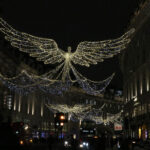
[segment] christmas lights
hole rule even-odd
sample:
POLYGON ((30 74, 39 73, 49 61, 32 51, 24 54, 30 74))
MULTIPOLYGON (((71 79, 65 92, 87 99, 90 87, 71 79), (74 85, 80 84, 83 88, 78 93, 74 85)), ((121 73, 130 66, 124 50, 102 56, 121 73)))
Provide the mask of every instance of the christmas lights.
MULTIPOLYGON (((104 61, 104 59, 113 57, 113 56, 118 54, 121 50, 125 49, 126 45, 130 42, 130 36, 134 33, 134 29, 130 30, 120 37, 116 39, 110 40, 91 42, 86 41, 82 42, 79 43, 75 52, 71 52, 71 47, 68 47, 68 52, 66 52, 60 49, 57 44, 53 39, 43 38, 38 37, 22 32, 20 32, 11 27, 8 23, 1 18, 0 19, 0 31, 5 34, 5 39, 9 41, 13 47, 17 48, 21 51, 27 53, 32 57, 36 57, 37 61, 43 61, 45 65, 46 64, 58 64, 58 65, 55 70, 51 71, 39 77, 42 81, 43 79, 41 78, 47 78, 45 79, 53 80, 62 84, 66 82, 68 80, 72 82, 73 83, 77 81, 82 88, 89 94, 94 95, 96 95, 100 93, 105 89, 112 79, 114 75, 114 74, 105 80, 103 81, 98 82, 92 81, 88 79, 79 73, 73 66, 73 64, 77 64, 83 66, 89 67, 90 65, 94 65, 100 62, 104 61), (72 80, 70 74, 72 71, 77 80, 72 80)), ((51 87, 43 84, 45 88, 44 88, 47 92, 47 87, 51 87)), ((18 86, 14 84, 10 84, 11 88, 12 87, 18 86)), ((34 89, 31 85, 29 89, 34 89)), ((9 83, 11 82, 9 79, 9 83)), ((54 83, 56 82, 51 81, 54 83)), ((5 81, 8 82, 8 80, 5 81)))
POLYGON ((82 75, 71 65, 71 68, 77 80, 77 81, 82 89, 87 93, 91 95, 99 95, 109 84, 113 78, 114 74, 115 75, 114 73, 109 77, 106 79, 102 81, 97 82, 95 81, 90 80, 85 77, 82 75))
POLYGON ((121 114, 122 111, 118 112, 120 113, 114 114, 106 113, 107 115, 105 116, 107 116, 104 120, 103 115, 104 112, 103 109, 105 105, 105 103, 102 107, 101 105, 101 108, 97 109, 93 108, 89 111, 87 111, 83 113, 76 114, 77 119, 80 120, 90 120, 95 121, 95 122, 100 124, 104 123, 106 124, 118 122, 118 123, 122 121, 121 114))
POLYGON ((46 104, 47 107, 54 112, 54 110, 58 112, 60 112, 72 114, 77 114, 82 113, 90 109, 91 107, 91 105, 86 105, 86 106, 79 104, 77 104, 73 106, 72 107, 65 104, 46 104))
POLYGON ((7 87, 21 94, 27 94, 31 92, 33 92, 40 89, 41 90, 48 93, 55 94, 62 94, 63 91, 67 91, 70 87, 72 85, 70 81, 68 80, 64 82, 63 82, 59 80, 50 80, 50 79, 35 75, 31 74, 29 74, 25 71, 21 71, 23 72, 18 75, 18 76, 11 78, 7 78, 0 74, 0 80, 4 83, 2 84, 9 86, 7 87))

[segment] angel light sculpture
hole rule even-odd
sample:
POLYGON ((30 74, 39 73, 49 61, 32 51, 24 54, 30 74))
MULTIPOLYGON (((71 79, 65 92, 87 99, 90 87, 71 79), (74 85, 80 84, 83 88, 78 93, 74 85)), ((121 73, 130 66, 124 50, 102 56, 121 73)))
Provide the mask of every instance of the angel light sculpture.
MULTIPOLYGON (((88 79, 78 72, 74 66, 74 64, 76 64, 82 66, 88 67, 91 65, 95 65, 100 62, 104 62, 104 59, 113 57, 113 56, 118 54, 121 50, 125 49, 127 45, 130 41, 130 36, 134 33, 134 29, 130 30, 120 37, 116 39, 111 40, 97 41, 93 42, 89 41, 80 42, 77 47, 75 52, 71 52, 71 47, 68 47, 68 51, 66 52, 59 48, 56 42, 52 39, 38 37, 22 32, 20 32, 11 27, 8 23, 1 18, 0 19, 0 31, 5 35, 5 39, 10 42, 13 47, 17 48, 21 51, 27 53, 32 57, 35 57, 37 61, 43 61, 45 65, 46 64, 58 64, 56 68, 43 75, 42 75, 38 78, 45 78, 52 80, 58 81, 58 80, 64 83, 69 79, 72 83, 77 82, 78 82, 82 89, 86 91, 87 93, 92 95, 96 95, 100 93, 105 89, 112 79, 114 75, 115 74, 113 74, 105 80, 97 82, 96 81, 92 81, 88 79), (76 80, 72 80, 70 73, 71 72, 75 75, 76 80)), ((1 79, 5 79, 4 78, 1 74, 1 79)), ((11 82, 11 79, 9 79, 9 82, 11 82)))

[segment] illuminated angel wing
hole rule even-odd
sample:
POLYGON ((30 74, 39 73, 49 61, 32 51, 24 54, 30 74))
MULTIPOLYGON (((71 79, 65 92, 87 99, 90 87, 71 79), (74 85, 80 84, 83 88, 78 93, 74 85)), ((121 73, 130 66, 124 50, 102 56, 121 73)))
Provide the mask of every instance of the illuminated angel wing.
POLYGON ((117 54, 122 50, 126 48, 126 46, 130 41, 130 36, 134 33, 135 29, 133 28, 120 37, 116 39, 110 40, 101 41, 91 42, 85 41, 78 44, 76 51, 72 54, 72 58, 71 59, 74 64, 77 64, 88 67, 92 64, 98 64, 96 63, 104 61, 105 58, 110 58, 117 54))
POLYGON ((58 48, 58 46, 56 42, 52 39, 42 38, 34 36, 31 35, 26 33, 20 32, 14 29, 5 21, 1 18, 0 19, 0 31, 4 33, 5 35, 5 39, 9 41, 10 41, 12 46, 18 48, 19 50, 30 54, 30 56, 35 57, 39 61, 43 61, 45 65, 46 64, 53 64, 62 62, 64 59, 64 52, 58 48))

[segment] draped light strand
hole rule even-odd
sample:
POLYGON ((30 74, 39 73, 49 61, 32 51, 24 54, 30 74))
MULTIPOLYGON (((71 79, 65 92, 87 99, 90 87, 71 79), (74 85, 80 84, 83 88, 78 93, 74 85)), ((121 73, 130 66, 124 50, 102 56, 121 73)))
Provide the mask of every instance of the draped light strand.
POLYGON ((86 106, 79 104, 77 104, 73 106, 72 107, 65 104, 46 104, 46 105, 49 109, 56 110, 56 111, 65 113, 76 114, 82 113, 89 110, 91 107, 91 105, 86 105, 86 106))
MULTIPOLYGON (((55 41, 52 39, 38 37, 22 32, 17 31, 1 18, 0 19, 0 31, 5 35, 5 39, 10 42, 13 47, 17 48, 21 51, 27 53, 32 57, 35 57, 37 61, 42 61, 46 64, 57 64, 58 66, 53 70, 39 77, 37 77, 41 80, 45 79, 54 80, 58 81, 46 84, 40 84, 40 87, 46 91, 53 91, 52 93, 56 93, 54 91, 63 91, 67 89, 62 87, 63 85, 67 85, 68 81, 73 83, 77 81, 80 86, 90 95, 97 95, 101 93, 108 85, 113 78, 114 74, 105 80, 100 82, 91 81, 80 74, 73 66, 75 64, 86 67, 88 67, 91 65, 95 65, 100 62, 104 62, 104 59, 110 58, 116 55, 126 48, 130 41, 131 41, 130 36, 134 33, 135 29, 131 29, 120 37, 115 39, 110 40, 98 41, 84 41, 79 43, 75 52, 71 52, 71 47, 68 47, 68 53, 60 49, 55 41), (72 80, 70 73, 72 72, 76 78, 76 80, 72 80), (51 87, 48 85, 54 85, 56 82, 56 85, 51 87)), ((26 89, 19 86, 18 80, 14 83, 14 79, 7 79, 1 76, 1 77, 5 84, 7 83, 10 88, 14 88, 21 90, 26 89)), ((35 86, 31 86, 27 81, 27 86, 29 87, 29 91, 35 89, 35 86)), ((28 89, 24 90, 28 92, 28 89)), ((33 83, 37 84, 36 82, 33 83)))
POLYGON ((109 84, 113 78, 115 74, 114 73, 109 77, 106 79, 102 81, 92 81, 88 79, 82 75, 70 64, 71 66, 71 68, 77 80, 77 81, 83 90, 87 93, 91 95, 99 95, 103 90, 104 92, 104 90, 109 84))
POLYGON ((63 91, 67 91, 70 87, 73 84, 68 80, 65 82, 63 82, 59 80, 51 80, 47 78, 41 78, 41 76, 33 75, 29 74, 25 71, 21 71, 23 72, 19 74, 19 75, 15 77, 9 78, 4 77, 1 73, 0 75, 0 79, 3 83, 5 85, 12 90, 21 94, 27 94, 31 92, 33 92, 40 89, 41 90, 48 93, 55 94, 62 94, 63 91))
POLYGON ((96 109, 92 108, 91 110, 84 113, 77 114, 77 116, 76 116, 78 120, 86 120, 86 119, 94 121, 99 124, 104 124, 102 123, 106 124, 118 122, 119 123, 122 121, 121 112, 117 113, 118 114, 113 114, 107 113, 107 116, 105 120, 103 117, 103 112, 102 108, 104 107, 103 105, 101 109, 98 110, 100 111, 96 111, 96 109))

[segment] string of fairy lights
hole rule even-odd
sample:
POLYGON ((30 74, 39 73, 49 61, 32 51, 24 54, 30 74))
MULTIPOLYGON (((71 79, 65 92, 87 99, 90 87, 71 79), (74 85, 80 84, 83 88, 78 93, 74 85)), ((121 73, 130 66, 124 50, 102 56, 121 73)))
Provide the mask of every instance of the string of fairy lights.
POLYGON ((50 111, 54 113, 61 112, 67 114, 68 114, 68 120, 77 121, 82 120, 80 121, 87 120, 91 120, 97 123, 98 124, 106 124, 118 122, 119 124, 122 120, 121 115, 122 112, 120 111, 119 113, 115 114, 113 114, 107 113, 107 116, 104 120, 103 115, 103 108, 104 108, 106 104, 104 104, 99 108, 95 108, 91 105, 86 105, 86 106, 82 104, 77 104, 73 106, 69 106, 65 104, 46 104, 46 105, 50 111))
POLYGON ((130 40, 130 36, 134 33, 134 29, 130 30, 120 37, 116 39, 100 41, 91 42, 85 41, 79 43, 75 52, 71 52, 71 47, 68 47, 68 53, 59 48, 56 42, 52 39, 38 37, 22 32, 20 32, 11 27, 7 22, 0 18, 0 31, 5 35, 5 39, 10 42, 13 47, 17 48, 21 51, 27 53, 32 57, 35 57, 37 61, 42 61, 46 64, 53 64, 57 65, 55 69, 48 72, 43 75, 39 76, 33 75, 28 75, 31 73, 22 73, 15 77, 11 78, 6 78, 1 73, 0 78, 6 86, 7 85, 10 89, 17 91, 28 93, 33 91, 38 88, 46 92, 54 94, 59 94, 69 89, 69 88, 73 83, 77 82, 83 90, 87 93, 91 95, 96 95, 102 92, 106 88, 113 78, 114 74, 102 81, 98 82, 87 79, 86 77, 82 75, 75 69, 74 64, 86 67, 90 67, 90 65, 95 65, 100 62, 104 62, 104 59, 110 58, 119 53, 129 44, 130 40), (71 73, 73 73, 75 80, 72 79, 71 73))
POLYGON ((57 94, 59 95, 63 93, 63 92, 68 90, 72 84, 72 83, 67 80, 68 81, 63 82, 60 80, 50 80, 50 79, 39 76, 34 75, 30 74, 29 75, 26 71, 22 71, 18 76, 11 78, 7 78, 0 74, 0 81, 1 79, 4 85, 5 85, 12 90, 16 91, 20 94, 28 94, 37 90, 41 90, 47 93, 53 94, 57 94))
POLYGON ((79 104, 75 104, 75 105, 71 107, 72 106, 69 107, 68 105, 64 104, 46 104, 47 107, 53 112, 60 112, 72 114, 79 114, 84 112, 90 110, 92 106, 90 105, 85 105, 87 106, 79 104))
POLYGON ((98 124, 108 124, 118 122, 118 123, 122 122, 121 112, 117 113, 118 114, 113 114, 107 113, 107 117, 105 118, 103 118, 103 111, 102 111, 98 113, 93 113, 93 111, 89 111, 89 112, 82 114, 78 114, 78 120, 91 120, 97 123, 98 124))

